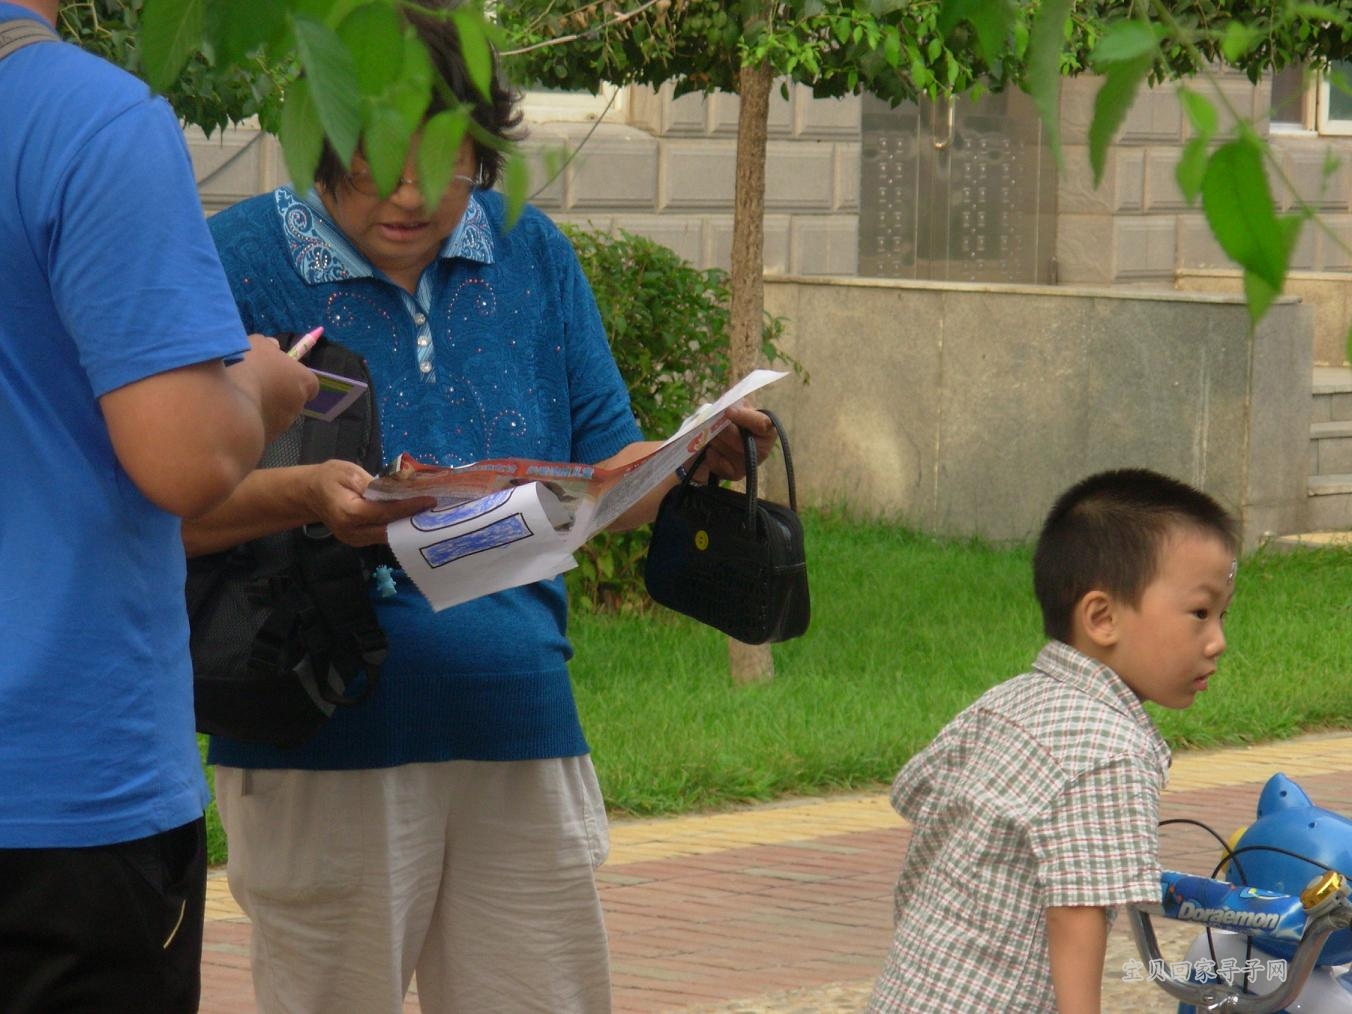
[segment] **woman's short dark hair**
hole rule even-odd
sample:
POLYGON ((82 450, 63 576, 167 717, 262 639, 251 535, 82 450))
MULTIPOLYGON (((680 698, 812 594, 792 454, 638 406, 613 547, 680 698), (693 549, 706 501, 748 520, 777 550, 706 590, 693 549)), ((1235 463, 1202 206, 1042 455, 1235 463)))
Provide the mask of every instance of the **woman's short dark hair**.
POLYGON ((1034 554, 1034 589, 1042 610, 1045 634, 1062 642, 1071 639, 1074 607, 1090 590, 1101 590, 1134 607, 1158 571, 1161 548, 1169 536, 1188 529, 1218 538, 1233 553, 1239 549, 1239 526, 1233 517, 1211 497, 1182 482, 1145 469, 1122 469, 1099 473, 1081 481, 1059 497, 1045 521, 1034 554))
MULTIPOLYGON (((424 116, 429 118, 459 103, 469 106, 473 120, 484 132, 504 144, 495 146, 477 137, 473 138, 476 163, 476 182, 487 189, 497 182, 505 160, 503 148, 507 142, 519 139, 516 130, 523 118, 517 106, 519 94, 508 86, 499 73, 495 55, 493 59, 489 97, 485 97, 473 83, 460 48, 458 32, 448 13, 459 5, 459 0, 423 0, 422 10, 402 10, 402 16, 414 29, 426 48, 432 64, 434 79, 430 104, 424 116), (438 76, 455 101, 449 101, 436 82, 438 76)), ((345 181, 347 170, 325 137, 314 181, 331 192, 345 181)))

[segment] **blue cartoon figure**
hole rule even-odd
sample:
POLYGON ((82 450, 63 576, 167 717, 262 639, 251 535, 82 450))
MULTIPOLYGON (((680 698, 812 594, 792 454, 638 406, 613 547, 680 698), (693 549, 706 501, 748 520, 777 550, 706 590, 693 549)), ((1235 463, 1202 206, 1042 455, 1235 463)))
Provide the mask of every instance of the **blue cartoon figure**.
MULTIPOLYGON (((1224 875, 1229 882, 1297 896, 1311 880, 1329 867, 1352 878, 1352 820, 1315 805, 1306 793, 1285 774, 1276 774, 1267 782, 1259 798, 1256 819, 1234 843, 1234 855, 1224 875)), ((1340 965, 1352 962, 1352 932, 1344 930, 1332 934, 1319 957, 1319 965, 1340 965)), ((1272 941, 1265 944, 1265 949, 1289 960, 1294 950, 1293 945, 1272 941)))
MULTIPOLYGON (((1164 909, 1172 917, 1246 930, 1216 929, 1198 935, 1185 958, 1192 982, 1227 982, 1252 994, 1274 994, 1283 984, 1306 918, 1297 898, 1313 880, 1329 868, 1352 878, 1352 820, 1315 805, 1306 793, 1285 774, 1275 774, 1265 785, 1258 800, 1256 820, 1232 839, 1224 876, 1233 888, 1211 882, 1216 897, 1201 901, 1196 878, 1165 872, 1164 909), (1178 889, 1170 885, 1170 877, 1178 878, 1178 889)), ((1317 965, 1294 1001, 1283 1008, 1291 1014, 1352 1014, 1352 930, 1339 930, 1330 935, 1320 953, 1317 965)), ((1180 1014, 1190 1014, 1197 1009, 1184 1003, 1178 1007, 1180 1014)))

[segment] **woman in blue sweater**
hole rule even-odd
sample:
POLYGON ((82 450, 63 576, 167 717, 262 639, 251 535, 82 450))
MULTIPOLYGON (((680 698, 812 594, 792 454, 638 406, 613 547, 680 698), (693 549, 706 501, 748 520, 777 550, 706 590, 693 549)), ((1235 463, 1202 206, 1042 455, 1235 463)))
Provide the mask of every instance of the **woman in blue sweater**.
MULTIPOLYGON (((253 922, 253 973, 263 1011, 397 1012, 415 971, 424 1012, 607 1012, 610 992, 606 944, 593 873, 608 851, 605 813, 569 682, 565 590, 558 578, 488 596, 436 614, 411 584, 397 575, 394 596, 373 598, 390 646, 378 689, 365 703, 340 710, 314 738, 289 751, 215 737, 216 793, 230 845, 230 887, 253 922)), ((502 153, 466 137, 451 183, 435 211, 423 206, 412 148, 396 192, 381 199, 360 150, 347 171, 327 149, 310 193, 284 188, 245 201, 213 218, 211 228, 247 329, 273 334, 315 327, 365 357, 374 380, 384 450, 449 465, 506 456, 618 465, 647 453, 584 275, 569 242, 543 214, 528 207, 510 231, 504 227, 504 201, 493 191, 502 153)), ((425 503, 379 504, 360 497, 370 476, 354 463, 329 463, 257 471, 221 509, 184 527, 187 550, 196 555, 317 520, 353 546, 383 542, 387 523, 425 503)), ((519 121, 512 95, 498 84, 487 101, 469 83, 450 22, 410 15, 441 76, 486 132, 505 139, 519 121)), ((741 474, 741 447, 730 428, 711 447, 710 468, 729 478, 741 474)), ((768 451, 773 430, 758 411, 740 407, 731 414, 768 451)), ((652 519, 661 489, 617 524, 631 527, 652 519)))

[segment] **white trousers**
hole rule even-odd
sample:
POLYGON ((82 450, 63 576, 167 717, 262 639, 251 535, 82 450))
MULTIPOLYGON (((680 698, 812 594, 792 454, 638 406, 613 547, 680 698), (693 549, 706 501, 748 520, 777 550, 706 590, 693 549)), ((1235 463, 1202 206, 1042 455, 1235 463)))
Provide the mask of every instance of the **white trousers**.
POLYGON ((610 1009, 608 954, 594 874, 609 848, 604 805, 589 756, 535 761, 437 763, 358 771, 245 770, 216 767, 216 797, 229 844, 228 878, 232 893, 252 921, 252 968, 257 1001, 262 1014, 397 1014, 415 971, 424 1014, 547 1012, 551 1014, 606 1014, 610 1009))

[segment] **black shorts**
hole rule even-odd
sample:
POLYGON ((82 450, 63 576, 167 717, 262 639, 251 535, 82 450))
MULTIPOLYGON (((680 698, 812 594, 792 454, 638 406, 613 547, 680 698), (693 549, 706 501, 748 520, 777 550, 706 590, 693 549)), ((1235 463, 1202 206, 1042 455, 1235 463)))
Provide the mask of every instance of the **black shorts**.
POLYGON ((79 848, 0 849, 0 1010, 7 1014, 177 1014, 198 1009, 206 874, 205 819, 156 835, 113 845, 79 848))

